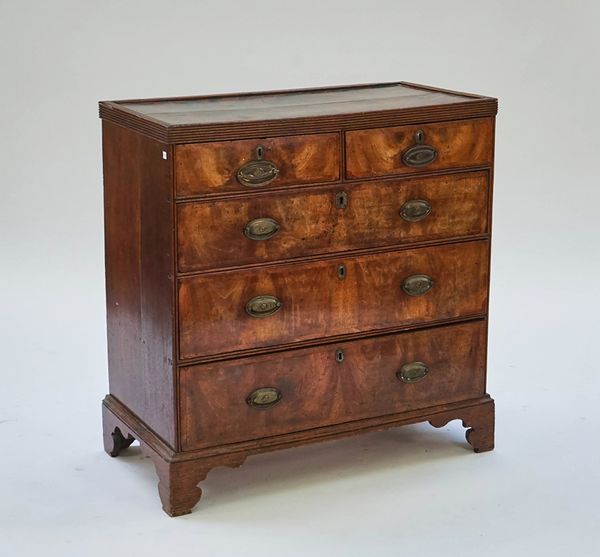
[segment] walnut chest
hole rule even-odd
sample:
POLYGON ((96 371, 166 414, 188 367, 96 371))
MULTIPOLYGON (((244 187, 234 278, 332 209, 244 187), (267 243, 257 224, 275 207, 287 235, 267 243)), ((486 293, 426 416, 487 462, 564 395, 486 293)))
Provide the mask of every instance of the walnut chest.
POLYGON ((101 102, 104 171, 106 276, 110 393, 103 402, 104 446, 113 457, 137 439, 156 466, 163 509, 170 515, 188 514, 200 498, 199 482, 217 465, 239 466, 248 455, 426 420, 438 427, 459 418, 467 429, 467 440, 477 452, 493 449, 495 404, 486 392, 486 357, 492 185, 496 99, 406 83, 389 84, 201 97, 101 102))

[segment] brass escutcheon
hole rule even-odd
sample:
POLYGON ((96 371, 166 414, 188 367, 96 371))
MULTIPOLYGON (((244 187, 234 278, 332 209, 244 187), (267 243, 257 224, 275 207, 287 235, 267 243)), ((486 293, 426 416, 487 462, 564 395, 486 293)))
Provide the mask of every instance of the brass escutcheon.
POLYGON ((341 209, 346 209, 348 206, 348 194, 344 191, 340 191, 335 194, 335 204, 336 208, 341 209))

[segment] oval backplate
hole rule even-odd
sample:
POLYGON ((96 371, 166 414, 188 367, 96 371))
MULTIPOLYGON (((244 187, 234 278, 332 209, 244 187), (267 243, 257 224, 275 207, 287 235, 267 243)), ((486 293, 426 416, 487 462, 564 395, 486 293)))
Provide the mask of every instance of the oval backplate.
POLYGON ((273 162, 266 160, 254 160, 247 163, 240 168, 237 174, 237 179, 242 185, 250 187, 259 187, 267 185, 275 179, 279 174, 279 170, 273 162))
POLYGON ((250 316, 258 318, 266 317, 274 314, 281 309, 282 305, 281 301, 277 297, 270 295, 260 295, 262 296, 257 296, 248 301, 246 305, 246 311, 250 316))
POLYGON ((272 407, 282 399, 282 394, 278 389, 271 387, 265 387, 254 390, 252 393, 250 393, 246 399, 247 404, 254 408, 264 409, 272 407))
POLYGON ((396 374, 398 379, 406 383, 415 383, 425 378, 429 371, 428 367, 422 362, 415 361, 410 363, 404 364, 396 374))
POLYGON ((425 274, 416 274, 405 279, 402 284, 402 288, 405 293, 411 296, 419 296, 424 294, 433 288, 434 284, 433 278, 425 274))
POLYGON ((277 234, 280 229, 279 224, 274 219, 267 217, 260 217, 255 219, 254 219, 247 224, 244 230, 245 236, 252 240, 261 241, 271 238, 277 234))
POLYGON ((434 161, 437 157, 437 153, 436 149, 428 145, 415 145, 404 152, 402 156, 402 160, 405 165, 413 167, 422 167, 427 165, 434 161))
POLYGON ((399 213, 402 219, 409 222, 417 222, 427 217, 432 212, 432 206, 428 201, 420 199, 414 199, 408 201, 401 206, 399 213))

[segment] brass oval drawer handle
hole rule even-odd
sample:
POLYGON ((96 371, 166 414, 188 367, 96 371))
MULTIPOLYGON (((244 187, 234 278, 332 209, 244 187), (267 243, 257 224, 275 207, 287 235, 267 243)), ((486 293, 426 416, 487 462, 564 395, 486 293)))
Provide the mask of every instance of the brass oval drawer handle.
POLYGON ((396 374, 398 379, 405 383, 415 383, 422 380, 429 372, 429 368, 422 362, 417 361, 405 364, 404 364, 396 374))
POLYGON ((263 160, 264 147, 259 145, 255 151, 256 160, 253 160, 243 165, 237 172, 237 179, 240 184, 250 187, 261 187, 266 185, 273 181, 278 175, 280 171, 273 161, 263 160))
POLYGON ((411 296, 419 296, 424 294, 433 288, 434 284, 433 278, 425 274, 417 274, 407 277, 402 283, 402 290, 407 294, 411 296))
POLYGON ((414 137, 416 145, 406 150, 402 155, 402 161, 405 165, 413 167, 422 167, 427 165, 436 160, 438 154, 436 149, 429 145, 423 144, 424 138, 424 134, 422 130, 418 130, 414 137))
POLYGON ((247 313, 251 316, 257 318, 263 318, 274 314, 281 309, 282 305, 281 301, 277 297, 270 295, 260 295, 262 296, 257 296, 248 301, 245 308, 247 313))
POLYGON ((244 230, 244 233, 246 237, 252 240, 259 241, 266 240, 273 237, 279 232, 280 228, 279 224, 274 219, 267 217, 260 217, 248 222, 244 230))
POLYGON ((414 199, 408 201, 401 206, 399 213, 401 218, 408 222, 417 222, 426 218, 432 212, 432 206, 428 201, 420 199, 414 199))
POLYGON ((271 387, 264 387, 255 390, 247 396, 246 401, 248 405, 254 408, 263 409, 269 408, 277 404, 282 398, 282 394, 278 389, 271 387))

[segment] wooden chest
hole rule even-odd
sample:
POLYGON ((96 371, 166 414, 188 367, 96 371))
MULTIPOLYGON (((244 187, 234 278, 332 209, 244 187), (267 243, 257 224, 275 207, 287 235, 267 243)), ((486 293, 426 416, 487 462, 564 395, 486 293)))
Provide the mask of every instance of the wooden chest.
POLYGON ((215 465, 239 466, 248 455, 426 420, 439 427, 456 418, 467 428, 467 439, 476 452, 493 449, 495 404, 486 392, 486 361, 495 99, 405 83, 221 96, 101 102, 104 165, 107 305, 110 393, 103 402, 105 448, 113 457, 137 439, 155 463, 163 509, 172 516, 189 513, 200 497, 199 483, 215 465))

